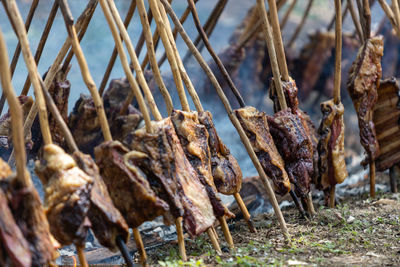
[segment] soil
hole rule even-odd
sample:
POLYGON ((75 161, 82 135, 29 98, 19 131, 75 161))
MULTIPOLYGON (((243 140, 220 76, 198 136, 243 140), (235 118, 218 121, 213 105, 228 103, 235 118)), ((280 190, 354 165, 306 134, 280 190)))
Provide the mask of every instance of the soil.
POLYGON ((153 265, 174 266, 314 266, 400 266, 400 194, 380 194, 372 201, 366 194, 359 196, 354 196, 344 199, 338 207, 331 209, 321 206, 316 206, 317 213, 311 220, 299 219, 298 211, 291 207, 283 212, 291 238, 291 243, 286 242, 277 222, 273 214, 262 214, 253 218, 258 231, 257 233, 250 233, 244 221, 230 221, 229 224, 236 248, 229 251, 222 234, 218 229, 223 255, 218 256, 211 246, 207 236, 203 234, 194 240, 186 238, 186 247, 189 260, 185 262, 179 261, 179 254, 176 243, 171 243, 152 251, 148 251, 149 263, 153 265))

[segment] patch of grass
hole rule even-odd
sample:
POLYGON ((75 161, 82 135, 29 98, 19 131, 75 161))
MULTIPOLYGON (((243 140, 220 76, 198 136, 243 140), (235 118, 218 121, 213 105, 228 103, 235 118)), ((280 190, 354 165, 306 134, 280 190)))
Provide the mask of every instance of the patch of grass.
POLYGON ((160 261, 157 263, 161 266, 166 267, 174 267, 187 266, 194 267, 201 266, 205 266, 205 265, 202 260, 203 259, 197 260, 190 259, 190 261, 184 262, 181 260, 172 260, 160 261))

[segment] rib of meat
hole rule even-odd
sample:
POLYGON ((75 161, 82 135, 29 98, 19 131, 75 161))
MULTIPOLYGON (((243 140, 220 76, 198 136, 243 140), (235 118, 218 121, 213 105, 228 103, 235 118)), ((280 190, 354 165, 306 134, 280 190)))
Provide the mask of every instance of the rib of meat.
POLYGON ((382 73, 381 63, 381 59, 383 55, 383 38, 379 36, 368 39, 360 49, 356 59, 353 64, 350 70, 349 79, 347 88, 351 97, 358 116, 358 121, 360 132, 360 141, 365 150, 367 156, 363 163, 363 164, 367 164, 375 160, 379 153, 379 146, 376 137, 375 129, 373 121, 373 109, 378 97, 377 91, 382 73))
POLYGON ((197 112, 187 112, 178 110, 174 110, 171 115, 171 121, 172 121, 176 132, 186 156, 196 171, 202 184, 205 188, 214 210, 214 214, 218 217, 226 216, 229 218, 234 216, 221 201, 213 179, 210 158, 211 158, 210 151, 208 144, 208 139, 209 137, 208 132, 205 126, 199 123, 197 112))
MULTIPOLYGON (((0 122, 0 157, 4 159, 8 158, 11 152, 12 144, 12 139, 11 118, 11 114, 9 111, 2 116, 1 115, 0 122)), ((33 99, 29 96, 19 96, 18 99, 22 107, 24 122, 33 104, 33 99)), ((25 143, 29 151, 32 147, 31 133, 29 130, 29 133, 25 140, 25 143)))
POLYGON ((215 186, 217 187, 218 192, 228 195, 232 195, 239 192, 241 188, 242 180, 242 173, 239 164, 222 141, 218 135, 215 127, 213 123, 212 114, 208 111, 203 111, 198 114, 199 122, 206 127, 209 136, 208 140, 208 144, 210 151, 211 157, 211 161, 212 175, 214 179, 215 186))
POLYGON ((320 157, 318 166, 320 175, 318 179, 317 187, 322 190, 334 185, 342 183, 348 175, 345 162, 344 139, 344 122, 343 117, 344 111, 344 107, 342 103, 336 105, 333 100, 329 100, 321 103, 321 109, 323 116, 319 129, 320 139, 318 145, 318 149, 320 157))
POLYGON ((192 236, 197 236, 213 225, 215 218, 210 200, 204 187, 201 183, 199 176, 194 169, 185 155, 170 118, 167 118, 161 121, 153 123, 154 134, 147 133, 143 128, 136 131, 126 140, 130 147, 136 150, 146 154, 148 158, 136 159, 139 165, 149 174, 148 177, 152 185, 169 203, 174 217, 183 216, 183 225, 186 231, 192 236))
MULTIPOLYGON (((298 89, 295 80, 290 77, 289 81, 282 81, 282 87, 285 97, 287 105, 291 110, 291 112, 299 118, 303 126, 307 136, 312 144, 313 166, 312 182, 317 185, 318 171, 318 151, 317 146, 318 142, 317 133, 315 127, 308 114, 299 108, 298 93, 298 89)), ((278 112, 280 109, 279 101, 275 87, 272 77, 270 84, 270 92, 269 90, 270 98, 274 104, 274 113, 278 112)))
POLYGON ((88 216, 92 225, 92 230, 100 244, 114 251, 118 248, 116 244, 116 237, 120 236, 123 240, 127 241, 129 236, 129 228, 121 214, 116 208, 113 203, 102 177, 100 175, 98 167, 89 155, 76 151, 73 156, 79 168, 83 170, 88 175, 93 178, 93 186, 90 195, 90 206, 88 216))
MULTIPOLYGON (((31 257, 31 267, 54 266, 54 261, 58 256, 56 249, 59 245, 54 239, 50 233, 49 226, 39 195, 34 187, 30 188, 23 187, 22 185, 15 176, 11 175, 11 170, 5 162, 0 161, 0 191, 2 190, 7 198, 9 207, 15 221, 29 245, 28 246, 31 257)), ((23 258, 19 258, 19 260, 23 260, 23 258)), ((0 211, 3 212, 3 207, 0 211)))
POLYGON ((67 245, 71 244, 80 245, 84 244, 90 224, 88 217, 88 212, 90 205, 90 192, 94 180, 77 167, 75 162, 71 156, 67 154, 58 146, 51 144, 44 147, 43 158, 35 163, 35 171, 43 183, 45 190, 45 208, 47 217, 50 223, 50 229, 55 238, 63 245, 67 245))
MULTIPOLYGON (((6 267, 16 266, 27 267, 31 266, 31 254, 29 249, 29 245, 15 221, 11 212, 7 198, 2 189, 0 187, 0 265, 6 267)), ((0 159, 0 178, 1 180, 11 175, 13 173, 9 167, 4 161, 0 159)))
POLYGON ((136 228, 146 221, 151 221, 161 215, 165 215, 169 210, 168 204, 157 196, 151 188, 149 183, 146 179, 144 174, 138 167, 133 173, 124 163, 123 156, 130 151, 118 141, 107 141, 96 147, 95 152, 96 162, 100 169, 100 173, 104 180, 114 204, 124 217, 130 227, 136 228))
POLYGON ((278 151, 270 132, 269 124, 267 119, 267 115, 263 112, 258 111, 255 107, 246 107, 235 110, 235 113, 248 137, 257 156, 265 172, 273 182, 275 191, 278 195, 284 195, 290 191, 291 187, 287 172, 285 170, 285 163, 278 151))
POLYGON ((274 117, 268 117, 268 122, 270 131, 276 146, 285 162, 285 168, 290 180, 295 186, 296 195, 302 198, 305 198, 310 190, 310 183, 313 172, 313 164, 312 145, 310 141, 299 117, 293 114, 289 108, 275 113, 274 117))

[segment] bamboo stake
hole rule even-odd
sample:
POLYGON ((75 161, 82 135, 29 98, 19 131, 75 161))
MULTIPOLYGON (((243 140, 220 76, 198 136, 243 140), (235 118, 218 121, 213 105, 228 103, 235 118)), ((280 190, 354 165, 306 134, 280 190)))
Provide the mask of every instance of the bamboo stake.
POLYGON ((40 88, 40 84, 37 75, 37 67, 29 47, 29 43, 23 21, 16 4, 14 0, 7 0, 6 3, 17 32, 18 38, 21 44, 22 53, 33 85, 37 104, 38 105, 40 126, 44 143, 47 144, 51 144, 52 142, 51 135, 48 123, 47 113, 46 106, 42 92, 40 88))
MULTIPOLYGON (((349 6, 347 2, 343 12, 342 13, 342 25, 346 17, 349 10, 349 6)), ((327 31, 331 31, 335 23, 335 18, 336 14, 335 13, 332 19, 327 28, 327 31)), ((342 2, 343 4, 343 0, 342 0, 342 2)))
POLYGON ((182 107, 182 110, 186 111, 190 111, 189 105, 187 101, 182 81, 181 76, 178 65, 176 61, 175 54, 170 42, 166 28, 165 23, 158 9, 157 0, 149 0, 149 5, 151 9, 157 25, 158 32, 159 32, 166 51, 168 60, 170 64, 172 73, 173 73, 174 79, 178 92, 182 107))
POLYGON ((361 25, 359 20, 358 19, 354 6, 352 2, 352 0, 349 0, 347 1, 351 16, 358 35, 359 39, 362 43, 365 41, 364 38, 362 31, 361 25))
MULTIPOLYGON (((49 71, 47 73, 45 80, 45 84, 46 88, 49 88, 54 79, 55 76, 59 69, 61 63, 68 51, 71 45, 67 37, 56 58, 51 66, 49 71)), ((24 123, 24 134, 25 138, 28 135, 34 121, 38 112, 38 105, 36 101, 32 107, 24 123)), ((88 16, 93 12, 94 12, 97 4, 97 0, 90 0, 85 9, 82 13, 78 19, 76 23, 76 28, 78 31, 81 29, 84 19, 88 16)), ((14 149, 9 158, 8 163, 13 166, 14 158, 14 149)))
POLYGON ((175 222, 177 234, 179 250, 180 251, 180 255, 183 261, 187 261, 186 251, 185 246, 183 234, 182 223, 182 217, 178 217, 175 222))
MULTIPOLYGON (((118 54, 117 49, 114 45, 114 48, 108 64, 105 72, 103 76, 103 78, 99 87, 99 95, 103 95, 106 86, 110 76, 116 60, 118 54)), ((136 8, 136 1, 132 0, 126 16, 124 22, 125 29, 126 27, 127 29, 133 16, 136 8)))
POLYGON ((136 73, 137 79, 141 88, 143 91, 146 98, 147 102, 154 117, 157 121, 161 121, 162 117, 158 109, 151 92, 146 81, 138 59, 136 54, 129 36, 113 0, 107 0, 112 15, 121 34, 126 46, 131 59, 132 64, 134 69, 136 73))
POLYGON ((285 221, 283 217, 275 196, 271 186, 263 169, 252 147, 250 142, 233 111, 222 89, 212 71, 203 58, 183 28, 178 19, 174 13, 172 9, 166 0, 160 0, 169 15, 177 28, 182 38, 197 60, 214 86, 221 100, 222 101, 230 119, 238 132, 243 143, 250 157, 260 176, 260 178, 266 188, 267 194, 273 207, 281 228, 282 232, 286 239, 290 242, 290 236, 287 229, 285 221))
POLYGON ((280 29, 279 20, 276 4, 275 0, 268 0, 271 19, 273 37, 275 49, 276 49, 278 64, 281 76, 283 81, 289 81, 289 74, 287 66, 285 53, 280 29))
POLYGON ((222 255, 222 252, 218 242, 216 234, 215 235, 212 229, 212 227, 211 227, 207 229, 207 233, 210 239, 214 249, 215 249, 218 255, 222 255))
POLYGON ((223 217, 219 217, 218 219, 219 221, 224 234, 225 239, 227 242, 230 248, 233 249, 234 247, 234 243, 231 235, 229 229, 228 225, 225 218, 223 217))
POLYGON ((335 20, 335 61, 334 84, 334 88, 333 93, 334 101, 336 105, 340 103, 341 101, 340 93, 341 77, 341 69, 342 47, 342 20, 341 1, 339 0, 335 0, 335 9, 336 13, 335 20))
POLYGON ((288 20, 290 15, 294 8, 297 2, 297 0, 293 0, 292 2, 285 13, 280 23, 281 27, 281 30, 283 30, 288 20))
POLYGON ((271 64, 274 79, 274 83, 276 88, 280 106, 282 110, 287 108, 286 100, 283 92, 281 80, 281 76, 279 70, 278 62, 277 58, 273 39, 270 26, 268 17, 265 6, 263 0, 257 0, 258 7, 260 14, 260 16, 263 22, 263 29, 267 44, 268 52, 271 64))
POLYGON ((330 189, 330 197, 329 206, 330 208, 334 208, 335 206, 335 190, 336 186, 334 185, 332 185, 330 189))
POLYGON ((397 25, 400 25, 400 15, 399 4, 397 0, 393 0, 392 3, 392 8, 396 21, 397 25))
MULTIPOLYGON (((13 77, 14 72, 19 59, 19 58, 21 51, 21 45, 19 41, 17 45, 17 46, 14 52, 14 53, 10 67, 11 71, 11 77, 13 77)), ((25 24, 25 28, 28 32, 35 12, 38 4, 38 0, 34 0, 31 5, 25 24)), ((0 99, 0 114, 2 114, 6 98, 3 92, 0 99)), ((6 2, 3 2, 7 15, 9 15, 8 9, 5 3, 6 2)), ((13 26, 13 27, 15 31, 15 26, 13 26)))
MULTIPOLYGON (((140 37, 135 48, 135 52, 137 55, 139 57, 145 41, 145 34, 143 28, 142 31, 140 35, 140 37)), ((147 12, 145 11, 146 12, 147 20, 148 24, 151 25, 153 19, 153 15, 150 9, 150 7, 147 12)))
POLYGON ((83 248, 79 246, 77 246, 76 249, 77 249, 77 253, 80 263, 81 267, 89 267, 89 266, 86 259, 84 252, 84 248, 83 248))
POLYGON ((394 17, 394 15, 390 7, 385 0, 378 0, 382 8, 389 20, 392 26, 395 31, 397 36, 400 38, 400 26, 396 21, 394 17))
POLYGON ((12 137, 14 148, 16 152, 16 164, 17 178, 25 188, 31 188, 33 185, 26 167, 26 159, 25 142, 23 132, 22 118, 23 118, 21 106, 18 100, 14 90, 12 86, 11 79, 11 75, 9 67, 8 56, 7 50, 4 38, 0 28, 0 78, 3 92, 6 97, 7 98, 12 119, 11 121, 12 125, 12 137))
POLYGON ((308 4, 302 18, 300 23, 297 27, 289 42, 288 43, 287 47, 290 48, 294 45, 294 43, 298 36, 301 31, 301 30, 305 24, 305 22, 310 12, 313 2, 313 0, 309 0, 308 4))

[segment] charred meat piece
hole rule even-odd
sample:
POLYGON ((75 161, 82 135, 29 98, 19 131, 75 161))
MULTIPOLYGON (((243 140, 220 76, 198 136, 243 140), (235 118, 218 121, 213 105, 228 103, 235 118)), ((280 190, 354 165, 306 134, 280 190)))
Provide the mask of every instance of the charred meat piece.
POLYGON ((295 191, 296 195, 302 198, 306 197, 310 190, 310 184, 313 173, 313 164, 312 145, 308 136, 299 117, 293 114, 289 108, 276 113, 273 117, 268 117, 269 128, 274 141, 280 154, 285 162, 285 168, 290 180, 295 186, 295 191))
POLYGON ((107 141, 95 148, 96 162, 100 169, 100 173, 104 180, 114 204, 124 217, 130 227, 136 228, 146 221, 150 221, 161 215, 165 215, 169 210, 168 204, 158 197, 152 189, 144 174, 139 168, 134 172, 129 169, 124 163, 123 156, 130 151, 118 141, 107 141))
POLYGON ((342 103, 336 105, 333 100, 329 100, 321 103, 321 109, 323 116, 319 129, 320 139, 318 145, 318 149, 320 157, 319 160, 319 173, 320 175, 318 179, 317 187, 322 190, 334 185, 342 183, 348 175, 345 162, 344 139, 344 119, 343 121, 344 107, 342 103))
POLYGON ((71 244, 80 245, 84 244, 90 224, 88 217, 88 212, 90 205, 90 193, 94 180, 77 167, 75 162, 71 156, 67 154, 58 146, 51 144, 44 147, 43 159, 36 162, 35 171, 43 183, 45 190, 45 208, 47 217, 50 223, 50 229, 55 238, 63 245, 67 245, 71 244))
MULTIPOLYGON (((27 267, 31 266, 31 254, 29 249, 29 245, 15 221, 11 212, 7 198, 0 187, 0 265, 5 267, 18 266, 27 267)), ((0 159, 0 179, 3 179, 13 174, 10 168, 4 161, 0 159)))
MULTIPOLYGON (((54 265, 54 261, 58 256, 56 249, 59 245, 50 234, 49 225, 38 194, 34 187, 30 188, 23 187, 17 179, 12 174, 11 170, 6 163, 0 160, 0 191, 4 192, 4 196, 7 196, 8 207, 11 211, 14 220, 18 226, 28 244, 29 253, 25 254, 27 252, 21 247, 19 251, 16 247, 12 247, 14 255, 18 257, 17 261, 22 261, 27 260, 20 254, 27 255, 31 255, 31 264, 27 266, 37 267, 54 265)), ((5 208, 1 207, 0 213, 4 215, 5 208)), ((10 244, 2 243, 5 247, 10 244)), ((10 266, 20 266, 12 262, 15 264, 10 266)), ((7 219, 7 223, 12 222, 7 219)), ((1 245, 0 246, 0 255, 1 253, 1 245)), ((13 245, 17 246, 17 242, 13 245)), ((9 233, 19 235, 16 233, 9 233)))
POLYGON ((197 236, 213 225, 215 218, 210 200, 204 187, 201 182, 198 174, 190 163, 185 154, 170 118, 167 118, 159 122, 155 122, 153 125, 154 134, 147 133, 143 128, 134 132, 126 141, 132 149, 139 151, 147 155, 141 159, 137 158, 138 165, 148 173, 148 177, 153 188, 170 204, 172 215, 175 217, 183 215, 183 226, 188 233, 192 236, 197 236))
POLYGON ((239 192, 241 188, 242 180, 242 173, 238 163, 229 150, 222 141, 218 135, 215 127, 213 123, 212 114, 207 111, 202 111, 204 112, 199 112, 198 117, 200 123, 206 127, 209 136, 208 141, 208 145, 210 150, 211 160, 212 175, 214 179, 215 186, 217 187, 218 192, 228 195, 232 195, 239 192))
POLYGON ((351 97, 358 116, 358 121, 360 132, 360 141, 365 150, 367 156, 363 163, 365 165, 375 160, 379 153, 379 146, 376 137, 375 127, 373 121, 373 110, 378 97, 377 89, 380 83, 380 79, 382 75, 381 60, 383 53, 383 37, 379 36, 368 39, 360 49, 356 59, 351 67, 348 81, 347 88, 351 97))
POLYGON ((127 241, 129 234, 129 228, 121 214, 116 208, 113 203, 103 179, 100 175, 98 167, 89 155, 78 152, 74 152, 73 156, 79 168, 83 170, 88 175, 93 178, 93 186, 90 195, 90 206, 88 216, 92 225, 92 230, 100 244, 114 251, 118 248, 116 244, 116 237, 120 236, 123 240, 127 241))
POLYGON ((213 179, 210 159, 211 157, 208 142, 209 135, 205 126, 199 123, 197 112, 187 112, 178 110, 174 110, 171 115, 171 119, 180 142, 187 158, 197 172, 200 180, 206 190, 211 202, 216 217, 226 216, 229 218, 233 216, 222 202, 219 196, 213 179))
POLYGON ((265 172, 273 182, 275 191, 278 195, 284 195, 290 191, 291 187, 287 172, 285 170, 285 163, 278 151, 270 132, 269 124, 267 119, 267 115, 263 112, 258 111, 255 107, 246 107, 235 110, 235 113, 248 137, 257 156, 265 172))

